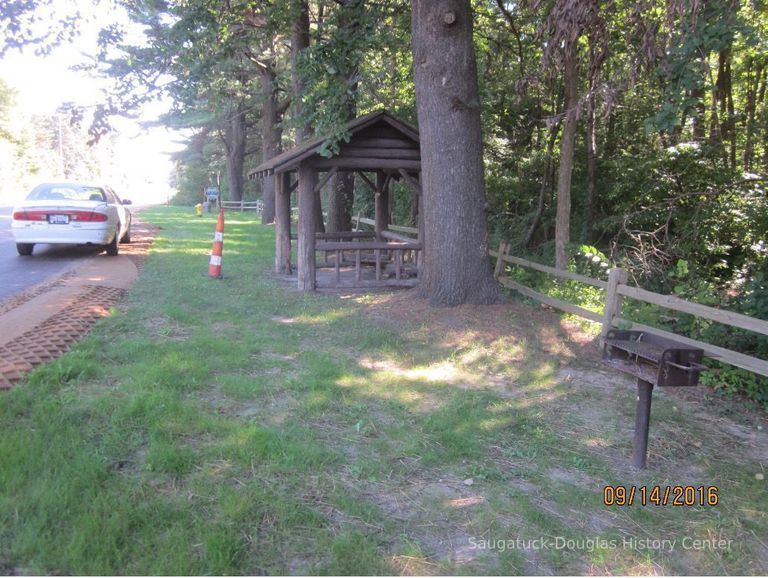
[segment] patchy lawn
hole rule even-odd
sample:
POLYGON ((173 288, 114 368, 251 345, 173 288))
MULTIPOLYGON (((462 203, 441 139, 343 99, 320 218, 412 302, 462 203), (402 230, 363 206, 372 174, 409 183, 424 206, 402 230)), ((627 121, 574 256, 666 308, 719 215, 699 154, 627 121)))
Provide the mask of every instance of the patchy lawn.
POLYGON ((40 369, 0 401, 0 573, 144 574, 768 574, 768 494, 763 470, 768 462, 765 415, 741 403, 717 398, 703 388, 682 392, 657 389, 653 409, 648 470, 639 474, 629 467, 635 398, 633 381, 600 367, 594 335, 550 312, 515 301, 491 307, 430 308, 407 293, 304 296, 270 276, 274 232, 235 212, 227 216, 222 281, 206 278, 214 217, 195 218, 185 210, 157 209, 141 215, 163 229, 129 298, 68 355, 40 369), (603 506, 604 486, 717 486, 717 506, 603 506))

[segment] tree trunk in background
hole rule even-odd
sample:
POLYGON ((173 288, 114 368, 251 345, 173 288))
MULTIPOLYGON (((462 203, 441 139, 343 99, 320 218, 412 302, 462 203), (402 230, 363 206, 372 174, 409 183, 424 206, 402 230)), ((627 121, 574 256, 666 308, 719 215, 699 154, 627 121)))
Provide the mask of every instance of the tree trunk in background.
MULTIPOLYGON (((757 93, 764 68, 764 64, 757 64, 753 75, 748 73, 747 92, 746 115, 746 124, 745 128, 746 132, 745 143, 743 154, 743 165, 745 171, 751 171, 753 166, 755 127, 756 122, 757 100, 757 93)), ((750 72, 754 62, 750 62, 750 72)))
POLYGON ((736 121, 735 109, 733 97, 732 70, 732 54, 729 49, 726 55, 725 74, 726 72, 725 83, 726 92, 725 94, 726 100, 727 120, 729 144, 729 157, 732 170, 736 170, 737 166, 736 162, 737 156, 736 121))
POLYGON ((229 189, 230 200, 237 201, 242 200, 243 188, 243 172, 246 147, 246 136, 245 107, 242 102, 238 102, 237 107, 231 112, 231 116, 226 120, 225 135, 226 165, 229 189))
POLYGON ((595 81, 590 74, 589 93, 587 103, 586 134, 586 170, 587 174, 585 208, 584 213, 583 242, 589 243, 592 239, 595 214, 595 207, 597 195, 597 152, 596 133, 595 110, 596 105, 594 92, 595 88, 595 81))
POLYGON ((564 63, 565 97, 564 101, 565 117, 562 137, 560 144, 560 159, 558 179, 555 241, 556 265, 558 269, 567 269, 568 261, 568 245, 570 241, 571 183, 573 164, 574 147, 578 117, 578 49, 575 41, 567 44, 565 48, 564 63))
POLYGON ((412 0, 412 44, 421 147, 423 209, 425 228, 423 277, 417 291, 434 305, 454 306, 463 303, 490 303, 499 299, 500 291, 492 276, 487 251, 487 224, 479 94, 472 31, 473 27, 470 0, 412 0))
POLYGON ((546 148, 546 159, 544 173, 542 177, 537 204, 537 208, 524 240, 524 246, 530 248, 537 230, 540 226, 545 207, 545 202, 550 193, 552 181, 552 155, 560 124, 558 123, 553 123, 548 132, 549 132, 546 148))
MULTIPOLYGON (((355 172, 339 171, 330 181, 328 190, 327 221, 326 232, 350 231, 352 227, 352 214, 354 199, 355 172)), ((357 83, 353 87, 353 95, 349 96, 346 105, 346 120, 354 120, 357 109, 356 105, 357 83)), ((348 83, 348 78, 340 78, 340 82, 348 83)))
POLYGON ((353 172, 339 171, 330 181, 328 195, 326 232, 333 232, 350 231, 352 227, 352 208, 354 197, 354 188, 355 176, 353 172))
POLYGON ((703 87, 697 87, 692 89, 691 90, 691 97, 696 100, 696 112, 693 117, 693 137, 696 142, 703 142, 706 137, 705 114, 706 110, 704 100, 705 95, 703 87))
POLYGON ((756 108, 761 111, 760 115, 762 119, 763 129, 763 169, 766 174, 768 174, 768 107, 766 104, 766 97, 768 81, 768 72, 765 76, 759 89, 756 104, 756 108))
POLYGON ((727 166, 728 160, 723 146, 724 132, 720 110, 724 110, 722 83, 723 76, 722 69, 722 59, 719 58, 717 78, 712 87, 711 93, 710 116, 709 147, 710 146, 722 154, 722 160, 727 166))
MULTIPOLYGON (((305 0, 296 0, 295 7, 297 14, 292 27, 291 48, 292 92, 292 109, 294 120, 301 122, 296 127, 295 143, 300 144, 312 136, 312 128, 310 124, 300 120, 304 112, 302 104, 305 86, 298 69, 298 65, 302 51, 310 46, 310 30, 309 3, 305 0)), ((315 212, 315 232, 325 232, 323 219, 321 198, 319 189, 315 194, 315 201, 312 205, 315 212)))
MULTIPOLYGON (((355 172, 338 172, 329 184, 327 210, 327 232, 349 231, 352 227, 352 214, 354 198, 355 172)), ((344 117, 348 122, 356 118, 357 110, 358 83, 354 80, 358 74, 358 62, 353 61, 340 66, 337 82, 341 85, 349 87, 343 107, 344 117)), ((358 0, 351 2, 347 0, 337 0, 343 11, 339 18, 338 25, 346 38, 356 38, 360 33, 360 11, 363 3, 358 0)))
MULTIPOLYGON (((264 100, 261 113, 262 150, 262 163, 280 154, 281 132, 279 121, 276 75, 272 67, 266 67, 260 71, 260 78, 264 100)), ((275 221, 275 177, 271 175, 263 178, 263 192, 262 199, 263 203, 262 224, 269 224, 275 221)))
MULTIPOLYGON (((302 105, 302 98, 305 88, 304 83, 298 70, 298 65, 301 52, 310 46, 310 26, 308 2, 304 0, 296 0, 295 5, 297 15, 292 27, 291 48, 291 73, 293 97, 291 101, 294 120, 301 118, 303 112, 302 105)), ((312 135, 311 126, 305 123, 296 127, 295 143, 300 144, 312 135)))
POLYGON ((734 119, 734 109, 732 93, 731 72, 731 63, 730 50, 726 49, 719 52, 718 57, 718 73, 716 86, 719 102, 719 107, 720 135, 723 146, 723 152, 726 163, 731 169, 735 169, 736 149, 736 145, 734 137, 735 128, 734 119), (725 141, 728 141, 728 149, 725 149, 725 141))

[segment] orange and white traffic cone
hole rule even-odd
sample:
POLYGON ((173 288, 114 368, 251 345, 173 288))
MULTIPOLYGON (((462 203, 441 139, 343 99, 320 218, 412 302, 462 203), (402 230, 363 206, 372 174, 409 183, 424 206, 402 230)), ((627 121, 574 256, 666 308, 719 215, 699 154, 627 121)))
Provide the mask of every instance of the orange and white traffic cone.
POLYGON ((223 210, 220 209, 218 217, 212 250, 209 265, 209 277, 214 278, 222 278, 221 270, 222 270, 223 233, 224 229, 224 215, 223 210))

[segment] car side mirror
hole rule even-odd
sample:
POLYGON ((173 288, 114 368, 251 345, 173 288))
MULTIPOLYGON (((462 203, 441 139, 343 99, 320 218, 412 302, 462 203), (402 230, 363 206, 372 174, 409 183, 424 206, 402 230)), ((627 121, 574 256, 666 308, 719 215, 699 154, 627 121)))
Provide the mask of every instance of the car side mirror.
POLYGON ((123 205, 132 205, 132 201, 127 199, 123 199, 122 202, 123 205))

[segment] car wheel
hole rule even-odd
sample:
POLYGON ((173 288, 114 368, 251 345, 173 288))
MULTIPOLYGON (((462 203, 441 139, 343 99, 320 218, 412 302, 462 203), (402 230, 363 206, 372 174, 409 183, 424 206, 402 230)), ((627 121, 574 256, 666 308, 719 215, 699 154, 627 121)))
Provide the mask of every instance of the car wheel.
POLYGON ((112 242, 106 245, 105 250, 106 248, 106 254, 110 256, 114 256, 118 255, 118 237, 117 232, 113 238, 112 242))
POLYGON ((120 241, 122 243, 127 244, 131 242, 131 234, 130 225, 129 228, 128 228, 123 236, 120 241))
POLYGON ((16 245, 18 254, 21 256, 31 256, 33 252, 34 244, 30 243, 17 243, 16 245))

